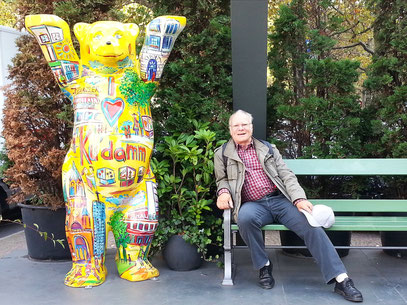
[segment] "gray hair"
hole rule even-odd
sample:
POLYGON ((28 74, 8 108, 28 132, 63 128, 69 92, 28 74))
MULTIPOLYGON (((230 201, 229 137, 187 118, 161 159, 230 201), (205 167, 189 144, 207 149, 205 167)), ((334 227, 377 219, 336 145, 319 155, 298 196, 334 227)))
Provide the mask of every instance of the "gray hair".
POLYGON ((243 110, 240 110, 240 109, 236 111, 230 116, 229 121, 229 127, 231 124, 232 120, 234 117, 235 116, 239 114, 243 115, 249 118, 250 119, 250 123, 254 122, 253 121, 253 117, 252 114, 249 113, 243 110))

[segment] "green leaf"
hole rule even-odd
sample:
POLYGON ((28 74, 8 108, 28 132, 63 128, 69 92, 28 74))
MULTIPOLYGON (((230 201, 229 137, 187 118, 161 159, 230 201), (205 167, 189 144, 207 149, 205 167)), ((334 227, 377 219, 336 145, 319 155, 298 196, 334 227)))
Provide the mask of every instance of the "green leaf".
POLYGON ((65 250, 64 239, 57 239, 56 242, 58 242, 65 250))

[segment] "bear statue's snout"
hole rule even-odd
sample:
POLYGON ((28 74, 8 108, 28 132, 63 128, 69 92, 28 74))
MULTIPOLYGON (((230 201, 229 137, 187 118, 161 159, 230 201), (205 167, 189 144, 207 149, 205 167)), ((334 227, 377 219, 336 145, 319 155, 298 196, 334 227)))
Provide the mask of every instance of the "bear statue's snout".
POLYGON ((111 41, 107 41, 106 44, 107 45, 111 45, 112 44, 111 41))

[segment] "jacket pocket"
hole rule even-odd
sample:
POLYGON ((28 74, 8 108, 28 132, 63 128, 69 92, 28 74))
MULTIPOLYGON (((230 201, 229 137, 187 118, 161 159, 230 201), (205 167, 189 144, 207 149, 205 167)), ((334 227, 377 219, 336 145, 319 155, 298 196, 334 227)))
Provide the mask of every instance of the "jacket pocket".
POLYGON ((276 164, 273 158, 271 157, 265 161, 265 167, 269 174, 273 177, 277 177, 278 175, 277 169, 276 168, 276 164))

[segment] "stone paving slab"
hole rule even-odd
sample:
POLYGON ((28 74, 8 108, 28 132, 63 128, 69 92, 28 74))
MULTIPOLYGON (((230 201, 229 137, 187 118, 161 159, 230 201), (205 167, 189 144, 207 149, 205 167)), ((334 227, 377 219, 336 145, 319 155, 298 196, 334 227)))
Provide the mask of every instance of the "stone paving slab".
MULTIPOLYGON (((271 290, 263 290, 257 286, 257 273, 252 269, 248 250, 237 250, 235 259, 238 266, 234 286, 226 287, 221 285, 223 270, 217 267, 215 263, 205 263, 200 269, 187 272, 177 272, 168 269, 160 256, 154 257, 151 262, 160 270, 160 276, 155 280, 133 283, 122 279, 118 276, 114 262, 115 248, 110 248, 107 252, 107 263, 108 275, 105 283, 100 286, 88 289, 66 287, 63 283, 64 276, 71 266, 71 262, 39 262, 28 259, 26 249, 22 248, 12 250, 0 258, 0 304, 18 305, 23 304, 37 305, 48 304, 87 304, 91 305, 116 304, 192 304, 214 304, 218 305, 245 304, 297 304, 351 304, 333 292, 333 286, 324 284, 318 268, 312 258, 299 258, 286 255, 280 250, 270 250, 270 256, 274 264, 274 275, 277 285, 271 290)), ((388 256, 379 250, 351 250, 349 255, 343 258, 350 275, 364 295, 365 300, 363 304, 407 304, 407 260, 388 256)))

